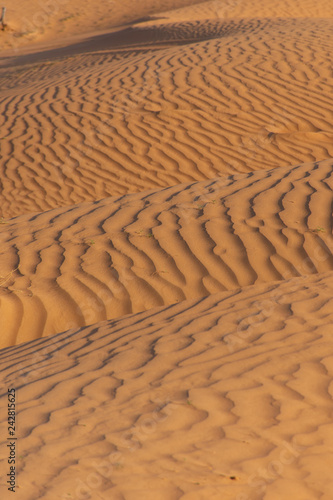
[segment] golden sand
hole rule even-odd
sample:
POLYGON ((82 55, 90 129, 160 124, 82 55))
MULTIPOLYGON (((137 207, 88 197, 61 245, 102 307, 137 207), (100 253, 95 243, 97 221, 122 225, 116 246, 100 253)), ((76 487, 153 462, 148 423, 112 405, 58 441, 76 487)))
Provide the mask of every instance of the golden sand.
POLYGON ((332 471, 333 249, 332 224, 333 188, 333 155, 332 52, 333 4, 327 0, 149 1, 52 0, 45 2, 18 0, 6 8, 6 29, 0 32, 0 266, 1 471, 0 497, 12 499, 5 476, 9 472, 8 456, 7 388, 16 389, 16 493, 18 500, 150 500, 331 500, 333 493, 332 471))

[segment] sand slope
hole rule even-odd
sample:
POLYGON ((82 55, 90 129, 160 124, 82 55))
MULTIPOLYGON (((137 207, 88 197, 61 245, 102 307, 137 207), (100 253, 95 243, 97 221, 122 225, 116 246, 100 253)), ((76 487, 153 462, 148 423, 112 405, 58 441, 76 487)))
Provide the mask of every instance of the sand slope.
POLYGON ((13 387, 17 396, 17 499, 22 500, 282 500, 332 500, 332 472, 333 249, 332 34, 333 3, 327 0, 219 0, 204 2, 185 0, 103 1, 99 0, 17 0, 8 7, 8 28, 0 33, 0 422, 0 498, 13 497, 7 490, 7 389, 13 387))
POLYGON ((167 19, 182 21, 191 21, 201 19, 219 18, 222 19, 232 19, 236 18, 240 19, 257 17, 266 18, 320 18, 325 19, 333 17, 333 4, 328 0, 322 0, 318 1, 310 0, 279 0, 278 2, 274 0, 253 0, 250 2, 247 0, 212 0, 210 1, 192 2, 192 5, 187 6, 164 13, 162 19, 157 18, 149 22, 165 23, 167 19))
MULTIPOLYGON (((192 300, 76 330, 1 351, 1 373, 4 386, 16 386, 20 402, 20 422, 19 497, 24 500, 85 498, 116 499, 227 499, 276 500, 282 498, 329 500, 333 490, 331 473, 332 411, 331 389, 333 350, 331 338, 333 272, 284 281, 280 284, 256 285, 231 292, 223 292, 198 300, 192 300)), ((7 492, 0 486, 2 496, 7 492)))
POLYGON ((169 19, 179 21, 195 21, 199 19, 240 19, 256 17, 269 18, 333 18, 333 4, 328 0, 281 0, 277 2, 273 0, 251 0, 215 0, 211 1, 193 0, 141 0, 135 3, 135 9, 131 0, 93 1, 85 0, 16 0, 13 2, 5 2, 7 9, 6 18, 7 28, 4 32, 0 32, 0 48, 21 50, 30 45, 43 42, 54 43, 64 45, 75 35, 89 34, 94 31, 109 30, 113 27, 135 23, 151 22, 156 23, 163 23, 169 19))
POLYGON ((318 161, 333 157, 332 134, 332 78, 331 55, 333 51, 330 20, 293 19, 289 20, 247 19, 227 22, 215 21, 193 22, 137 29, 92 40, 87 44, 38 56, 33 64, 26 64, 32 56, 3 62, 17 66, 2 68, 0 79, 2 98, 0 105, 0 171, 2 186, 0 197, 2 215, 8 217, 122 194, 212 178, 221 175, 294 165, 309 161, 318 161), (173 46, 168 48, 151 50, 159 41, 173 46))
POLYGON ((94 31, 109 29, 115 26, 124 25, 142 20, 149 19, 150 14, 162 12, 166 10, 189 5, 201 1, 197 0, 148 0, 136 2, 134 9, 132 0, 93 1, 89 0, 15 0, 15 2, 7 3, 7 10, 5 18, 7 25, 6 31, 0 32, 0 48, 22 50, 27 46, 43 42, 54 43, 65 45, 75 35, 85 35, 94 31))
POLYGON ((142 193, 57 209, 43 213, 18 217, 1 224, 0 235, 0 281, 1 343, 6 345, 115 317, 191 298, 203 296, 256 283, 274 281, 333 269, 331 208, 333 201, 332 160, 318 163, 263 171, 142 193))

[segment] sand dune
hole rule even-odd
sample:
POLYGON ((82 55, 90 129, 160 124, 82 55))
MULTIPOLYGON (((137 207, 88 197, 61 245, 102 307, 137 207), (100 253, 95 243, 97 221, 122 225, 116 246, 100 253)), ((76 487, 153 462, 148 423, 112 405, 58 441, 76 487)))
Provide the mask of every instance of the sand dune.
POLYGON ((318 163, 269 170, 158 190, 112 198, 15 218, 1 224, 0 271, 0 305, 2 329, 1 344, 5 345, 59 332, 74 326, 80 326, 163 305, 263 282, 269 282, 333 269, 331 208, 333 201, 332 160, 318 163))
POLYGON ((326 0, 218 0, 205 2, 189 0, 102 1, 98 0, 17 0, 8 6, 6 30, 0 30, 0 270, 1 471, 0 497, 11 499, 5 475, 8 470, 7 388, 16 388, 16 493, 20 500, 216 500, 332 500, 332 402, 333 180, 332 33, 333 3, 326 0))
MULTIPOLYGON (((292 497, 296 500, 329 498, 333 488, 331 474, 332 409, 331 390, 333 348, 331 340, 333 272, 285 280, 282 284, 255 285, 231 292, 222 292, 203 299, 184 301, 180 304, 152 310, 2 350, 0 355, 2 379, 5 385, 16 387, 20 398, 20 457, 18 464, 20 483, 18 494, 21 499, 117 498, 136 499, 275 499, 292 497)), ((7 492, 0 486, 2 496, 7 492)))
POLYGON ((6 67, 16 61, 9 60, 1 71, 0 138, 1 155, 0 166, 2 185, 0 201, 2 215, 8 217, 133 192, 208 179, 218 176, 322 160, 333 157, 332 134, 332 101, 331 56, 332 50, 331 21, 301 19, 281 20, 256 19, 222 22, 217 20, 136 29, 122 36, 114 34, 93 40, 86 45, 67 49, 67 56, 57 59, 56 52, 49 61, 26 64, 30 56, 19 59, 20 66, 6 67), (176 47, 152 48, 158 40, 170 44, 187 43, 176 47), (140 51, 134 50, 141 39, 140 51))
POLYGON ((15 0, 15 2, 4 2, 7 6, 7 12, 6 16, 7 28, 5 32, 0 32, 0 48, 5 49, 15 48, 20 50, 25 47, 38 42, 54 42, 64 44, 75 35, 80 35, 132 23, 144 22, 163 23, 169 19, 173 21, 195 21, 199 19, 240 19, 256 17, 267 18, 333 18, 333 4, 328 0, 281 0, 277 2, 273 0, 253 0, 249 2, 245 0, 215 0, 206 2, 201 0, 146 0, 135 3, 135 9, 131 0, 94 1, 86 0, 48 0, 43 2, 39 0, 15 0))
POLYGON ((182 21, 189 21, 201 19, 219 18, 224 19, 232 19, 236 18, 240 19, 257 17, 266 18, 320 18, 325 19, 333 17, 333 4, 328 0, 321 0, 316 2, 313 0, 279 0, 278 2, 274 0, 253 0, 249 2, 246 0, 214 0, 210 1, 202 1, 199 3, 195 2, 191 5, 163 13, 163 19, 152 20, 151 22, 165 23, 167 19, 182 21))
POLYGON ((7 3, 7 11, 5 20, 7 25, 6 31, 0 33, 0 48, 20 50, 25 47, 40 42, 54 42, 62 44, 66 44, 73 35, 85 35, 91 32, 109 29, 113 27, 149 19, 151 14, 163 12, 169 9, 177 8, 200 2, 201 0, 152 0, 146 0, 135 3, 135 9, 131 0, 94 1, 88 0, 15 0, 15 2, 7 3))

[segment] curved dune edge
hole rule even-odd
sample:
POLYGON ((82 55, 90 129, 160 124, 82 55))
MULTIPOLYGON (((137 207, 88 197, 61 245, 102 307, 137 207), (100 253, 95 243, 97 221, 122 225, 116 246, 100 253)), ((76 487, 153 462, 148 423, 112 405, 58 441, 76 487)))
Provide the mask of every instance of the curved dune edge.
POLYGON ((333 161, 327 161, 222 178, 199 183, 183 184, 157 191, 151 191, 77 205, 2 221, 0 228, 0 326, 2 347, 123 315, 254 284, 288 279, 292 277, 333 270, 331 207, 333 203, 333 161))
POLYGON ((332 500, 333 243, 332 38, 333 1, 327 0, 136 0, 17 0, 8 3, 8 22, 16 8, 17 19, 0 36, 0 407, 0 471, 0 499, 8 500, 8 388, 16 388, 16 499, 26 500, 332 500), (25 26, 15 24, 22 15, 25 26))
POLYGON ((198 4, 183 7, 167 12, 163 12, 163 19, 153 19, 147 23, 152 22, 163 23, 170 19, 184 22, 193 20, 214 18, 227 19, 260 17, 265 18, 324 18, 333 18, 333 4, 328 0, 321 0, 320 2, 312 0, 280 0, 277 2, 274 0, 266 0, 263 2, 260 0, 253 0, 249 2, 246 0, 212 0, 210 1, 203 1, 198 4))
MULTIPOLYGON (((22 500, 85 498, 168 499, 227 498, 259 500, 265 498, 323 499, 332 488, 332 408, 331 390, 333 347, 331 335, 333 272, 296 278, 281 283, 257 285, 230 292, 222 292, 197 300, 191 300, 75 330, 2 350, 0 354, 2 388, 16 386, 19 397, 19 429, 18 493, 22 500)), ((0 493, 6 492, 1 484, 0 493)))
POLYGON ((0 48, 21 50, 32 45, 54 42, 62 44, 67 43, 73 36, 96 32, 114 27, 149 19, 151 14, 158 14, 175 8, 179 8, 202 1, 200 0, 163 0, 163 2, 154 0, 144 0, 136 3, 134 9, 132 0, 93 1, 87 0, 49 0, 45 1, 33 0, 15 0, 15 2, 7 3, 7 9, 6 20, 7 26, 5 31, 0 31, 0 48))
POLYGON ((333 7, 330 0, 315 1, 311 0, 281 0, 277 2, 273 0, 252 0, 250 4, 245 0, 214 0, 210 1, 196 0, 165 0, 157 2, 153 0, 143 0, 136 3, 134 9, 132 0, 95 1, 85 0, 62 0, 41 2, 37 0, 15 0, 15 3, 7 4, 7 13, 6 18, 7 28, 4 32, 0 32, 0 46, 4 49, 21 49, 33 44, 64 42, 76 35, 104 30, 131 23, 142 23, 147 22, 162 23, 166 20, 181 21, 188 21, 213 18, 224 19, 257 17, 284 18, 296 17, 305 18, 333 18, 333 7))
POLYGON ((89 40, 82 45, 66 47, 66 52, 44 52, 33 63, 32 55, 4 62, 14 64, 14 68, 3 67, 0 71, 1 100, 0 105, 0 175, 2 184, 0 196, 0 216, 10 217, 148 189, 159 189, 180 183, 190 183, 216 177, 328 159, 333 157, 332 100, 331 55, 333 51, 331 19, 240 19, 223 21, 215 20, 168 24, 138 28, 89 40))

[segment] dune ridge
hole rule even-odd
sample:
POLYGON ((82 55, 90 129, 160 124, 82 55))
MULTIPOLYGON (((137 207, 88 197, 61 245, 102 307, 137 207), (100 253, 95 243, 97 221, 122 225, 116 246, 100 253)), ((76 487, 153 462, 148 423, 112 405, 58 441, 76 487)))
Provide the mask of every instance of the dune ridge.
POLYGON ((233 292, 221 292, 202 299, 183 301, 179 304, 155 309, 4 349, 0 353, 3 383, 17 386, 20 395, 21 425, 19 474, 21 499, 90 498, 160 498, 222 498, 278 498, 279 492, 290 491, 296 500, 307 498, 326 498, 333 485, 326 472, 333 462, 329 442, 325 436, 331 429, 331 386, 333 350, 330 338, 332 318, 332 272, 295 278, 280 283, 253 285, 233 292), (50 454, 59 457, 50 462, 50 454))
MULTIPOLYGON (((332 500, 332 378, 333 262, 332 35, 333 3, 326 0, 219 0, 211 1, 171 0, 114 1, 86 0, 17 0, 8 7, 8 27, 0 33, 0 404, 0 468, 7 471, 8 388, 15 388, 17 420, 16 493, 20 500, 332 500)), ((11 497, 3 474, 0 478, 0 498, 11 497)))
MULTIPOLYGON (((180 46, 153 50, 132 54, 128 46, 123 58, 116 48, 111 53, 83 54, 19 67, 2 69, 0 80, 3 97, 0 105, 1 149, 1 215, 8 217, 123 194, 212 178, 217 176, 292 165, 332 158, 332 101, 327 97, 332 93, 331 64, 332 41, 330 20, 291 19, 269 20, 252 20, 223 22, 217 21, 169 25, 151 28, 149 38, 181 39, 181 35, 201 38, 201 31, 212 39, 180 46)), ((133 30, 132 47, 148 29, 133 30)), ((103 38, 104 50, 109 43, 103 38)))
POLYGON ((320 18, 325 19, 333 17, 333 10, 332 3, 328 0, 315 1, 311 0, 280 0, 279 2, 254 0, 250 4, 245 0, 215 0, 211 1, 193 0, 171 0, 161 1, 146 0, 135 5, 129 0, 106 2, 91 2, 91 0, 50 0, 43 2, 36 0, 16 0, 14 5, 7 5, 7 13, 6 17, 7 29, 0 33, 0 48, 10 50, 23 50, 27 47, 35 45, 41 42, 66 45, 73 39, 73 35, 79 36, 83 33, 87 35, 125 25, 165 23, 169 20, 176 21, 195 21, 202 19, 242 19, 251 17, 272 18, 320 18))
POLYGON ((66 45, 75 35, 83 37, 88 34, 104 30, 149 19, 151 14, 158 13, 196 3, 202 0, 165 0, 156 2, 155 0, 146 0, 136 3, 134 9, 132 0, 116 0, 100 2, 91 2, 91 0, 48 0, 44 2, 37 0, 15 0, 14 4, 7 5, 6 21, 7 25, 6 30, 0 33, 0 48, 19 50, 41 43, 54 42, 58 45, 66 45))
POLYGON ((320 18, 325 19, 333 17, 333 10, 332 3, 327 0, 314 2, 313 0, 280 0, 278 3, 273 0, 267 0, 263 2, 259 0, 254 0, 250 3, 245 0, 213 0, 209 1, 201 1, 201 3, 193 2, 193 5, 184 6, 163 13, 163 19, 155 19, 153 14, 152 19, 145 24, 156 22, 163 24, 169 19, 180 21, 191 21, 201 19, 243 19, 255 17, 268 18, 282 18, 286 19, 291 18, 320 18))
POLYGON ((332 160, 315 163, 244 174, 135 194, 51 210, 47 212, 21 216, 4 222, 0 231, 0 273, 2 281, 0 288, 0 305, 2 328, 7 331, 2 336, 2 345, 58 332, 74 326, 79 326, 191 298, 203 296, 256 283, 282 280, 287 278, 332 270, 333 262, 332 252, 333 246, 330 210, 332 203, 332 160))

